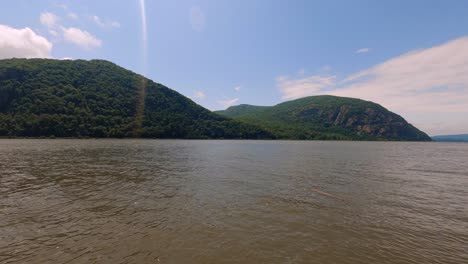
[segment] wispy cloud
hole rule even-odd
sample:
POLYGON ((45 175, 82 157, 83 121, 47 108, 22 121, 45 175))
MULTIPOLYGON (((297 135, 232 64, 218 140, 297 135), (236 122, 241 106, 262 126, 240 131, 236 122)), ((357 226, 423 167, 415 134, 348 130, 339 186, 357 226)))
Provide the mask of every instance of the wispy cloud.
POLYGON ((94 36, 90 33, 84 30, 79 29, 74 27, 66 28, 63 27, 62 30, 63 31, 64 39, 68 42, 72 43, 83 48, 88 49, 99 47, 102 45, 102 41, 94 36))
POLYGON ((64 10, 63 11, 67 13, 67 17, 73 20, 78 20, 79 18, 79 17, 76 13, 72 12, 66 4, 57 4, 55 5, 59 7, 64 10))
POLYGON ((95 15, 90 17, 93 22, 101 28, 106 29, 118 28, 120 27, 120 23, 116 21, 106 20, 102 20, 99 16, 95 15))
POLYGON ((39 19, 42 25, 43 25, 49 28, 55 27, 59 18, 54 14, 50 12, 42 12, 40 15, 39 19))
POLYGON ((51 57, 51 52, 53 44, 44 37, 35 33, 32 29, 28 28, 29 27, 19 29, 15 28, 5 25, 0 25, 0 59, 11 58, 15 57, 18 58, 46 58, 51 57))
POLYGON ((327 87, 331 87, 335 84, 336 76, 328 76, 312 75, 314 76, 302 77, 296 79, 285 76, 281 76, 276 79, 277 86, 283 94, 282 98, 288 100, 302 97, 315 94, 320 92, 327 87))
POLYGON ((235 89, 234 90, 237 92, 241 90, 241 86, 237 86, 233 88, 235 89))
POLYGON ((234 99, 218 100, 217 102, 219 105, 223 107, 223 109, 225 109, 235 104, 236 104, 239 99, 240 98, 232 98, 234 99))
POLYGON ((189 20, 193 30, 200 32, 204 30, 206 23, 206 17, 204 13, 200 7, 196 6, 195 6, 190 9, 189 20))
POLYGON ((382 104, 391 110, 401 114, 425 129, 431 129, 433 123, 442 121, 449 126, 456 126, 468 130, 468 119, 452 119, 452 116, 456 116, 462 113, 468 114, 468 37, 463 37, 434 47, 416 50, 388 60, 363 71, 352 74, 339 80, 334 76, 323 76, 319 75, 296 79, 287 77, 277 77, 277 85, 282 93, 284 99, 291 99, 309 95, 329 94, 366 99, 382 104), (437 121, 436 116, 441 118, 437 121))
POLYGON ((66 11, 67 9, 68 11, 68 6, 66 4, 60 3, 62 4, 56 4, 56 6, 61 8, 66 11))
POLYGON ((76 13, 70 12, 67 14, 68 17, 74 20, 78 20, 79 18, 79 17, 76 13))
POLYGON ((356 51, 357 54, 363 53, 366 53, 370 51, 372 49, 368 48, 362 48, 357 50, 356 51))
POLYGON ((58 37, 59 33, 55 30, 52 30, 52 29, 48 31, 50 35, 52 35, 54 37, 58 37))
POLYGON ((39 20, 42 25, 46 27, 49 34, 53 37, 52 41, 56 40, 61 37, 58 35, 60 35, 58 31, 60 26, 59 23, 60 17, 54 14, 55 13, 47 12, 48 11, 40 13, 39 20))
POLYGON ((198 99, 203 99, 207 96, 206 95, 203 91, 196 91, 193 97, 193 98, 198 99))

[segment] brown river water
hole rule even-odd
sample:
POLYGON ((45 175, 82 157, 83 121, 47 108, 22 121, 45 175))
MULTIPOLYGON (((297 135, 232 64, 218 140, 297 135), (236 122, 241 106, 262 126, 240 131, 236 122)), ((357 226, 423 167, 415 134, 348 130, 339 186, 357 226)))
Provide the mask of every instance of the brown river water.
POLYGON ((446 143, 257 141, 130 140, 18 140, 2 139, 0 143, 0 263, 319 263, 468 263, 468 144, 446 143))

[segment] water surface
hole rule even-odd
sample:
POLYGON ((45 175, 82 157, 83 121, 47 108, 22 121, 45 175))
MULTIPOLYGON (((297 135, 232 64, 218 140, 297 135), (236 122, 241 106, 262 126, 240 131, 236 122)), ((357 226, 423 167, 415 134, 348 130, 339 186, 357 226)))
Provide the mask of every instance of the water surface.
POLYGON ((468 144, 444 143, 255 141, 109 140, 6 140, 0 140, 0 263, 468 263, 468 144))

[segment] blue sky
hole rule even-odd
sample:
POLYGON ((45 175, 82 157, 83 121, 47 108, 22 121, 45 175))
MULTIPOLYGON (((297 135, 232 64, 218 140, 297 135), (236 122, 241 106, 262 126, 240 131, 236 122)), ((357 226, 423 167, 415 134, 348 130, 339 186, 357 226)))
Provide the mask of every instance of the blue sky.
POLYGON ((82 59, 105 59, 149 77, 191 98, 196 102, 212 110, 223 109, 231 105, 244 103, 260 105, 271 105, 308 95, 327 94, 356 97, 374 101, 400 114, 412 123, 430 134, 457 133, 468 133, 468 5, 468 1, 329 1, 296 0, 170 1, 131 0, 127 1, 33 1, 17 0, 3 2, 0 11, 0 58, 17 57, 42 57, 82 59), (142 3, 145 7, 146 21, 146 52, 142 24, 142 3))

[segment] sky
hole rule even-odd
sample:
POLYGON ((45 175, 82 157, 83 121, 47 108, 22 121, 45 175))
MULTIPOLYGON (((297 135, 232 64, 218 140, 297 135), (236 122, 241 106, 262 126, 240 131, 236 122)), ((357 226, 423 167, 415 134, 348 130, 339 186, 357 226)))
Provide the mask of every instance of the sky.
POLYGON ((450 0, 375 1, 371 0, 339 1, 287 0, 183 0, 69 1, 47 0, 42 1, 17 0, 3 2, 0 11, 0 59, 14 57, 68 59, 104 59, 146 76, 175 90, 210 110, 217 110, 240 104, 271 105, 306 96, 327 94, 359 98, 376 102, 404 117, 409 122, 431 135, 468 133, 468 1, 450 0))

